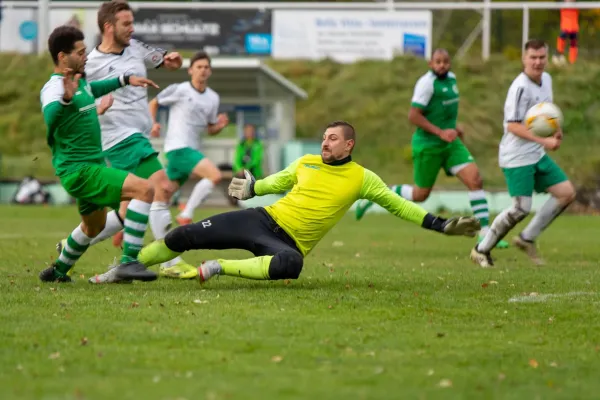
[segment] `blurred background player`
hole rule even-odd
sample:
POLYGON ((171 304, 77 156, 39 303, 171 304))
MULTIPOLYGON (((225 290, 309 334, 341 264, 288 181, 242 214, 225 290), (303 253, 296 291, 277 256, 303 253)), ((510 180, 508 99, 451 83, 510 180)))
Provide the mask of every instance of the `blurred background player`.
MULTIPOLYGON (((451 61, 446 49, 436 49, 429 63, 431 69, 417 81, 414 89, 409 116, 409 121, 418 127, 412 138, 412 150, 415 185, 405 184, 392 186, 392 190, 404 198, 418 203, 427 200, 442 167, 448 176, 457 176, 469 190, 468 196, 474 215, 480 222, 482 227, 479 237, 480 241, 489 230, 489 210, 481 176, 472 156, 461 140, 462 132, 457 126, 457 121, 459 106, 459 94, 455 74, 450 71, 451 61)), ((356 206, 356 219, 360 220, 374 203, 368 200, 362 200, 356 206)), ((497 248, 508 248, 508 242, 498 241, 497 248)))
MULTIPOLYGON (((152 127, 152 122, 148 108, 147 88, 126 88, 116 90, 112 96, 114 100, 112 106, 99 117, 102 130, 102 145, 105 156, 111 166, 134 174, 142 178, 150 180, 154 187, 154 200, 151 207, 149 219, 154 238, 163 238, 173 221, 167 204, 169 197, 169 182, 155 151, 148 137, 152 127)), ((136 71, 138 75, 146 76, 148 68, 164 67, 170 70, 176 70, 180 68, 182 60, 180 55, 151 47, 132 38, 134 23, 133 13, 128 3, 121 1, 103 2, 98 11, 98 24, 102 37, 102 42, 90 52, 85 70, 87 78, 90 82, 136 71)), ((92 241, 91 246, 117 233, 115 245, 120 246, 127 235, 127 229, 123 232, 123 218, 128 202, 121 203, 120 212, 113 211, 108 214, 104 230, 92 241)), ((90 278, 90 283, 103 283, 113 280, 115 271, 110 270, 105 274, 90 278)), ((166 267, 185 262, 179 258, 165 264, 166 267)), ((57 247, 62 247, 63 241, 57 247)))
POLYGON ((88 83, 85 78, 86 50, 83 33, 75 27, 61 26, 54 30, 48 40, 48 47, 55 66, 54 72, 41 91, 40 98, 47 131, 47 143, 51 149, 53 167, 65 190, 76 199, 82 223, 69 235, 62 247, 58 258, 51 266, 40 273, 40 280, 47 282, 54 281, 67 282, 72 281, 67 274, 89 246, 93 238, 98 235, 106 223, 106 206, 119 208, 120 200, 131 200, 125 214, 126 235, 120 267, 114 269, 116 275, 129 279, 156 280, 156 274, 129 262, 135 259, 142 246, 153 194, 153 187, 148 181, 122 170, 107 167, 103 156, 101 134, 95 99, 127 85, 144 87, 155 84, 147 79, 122 74, 113 78, 88 83))
POLYGON ((544 229, 575 200, 575 189, 561 168, 546 154, 544 150, 555 151, 560 147, 563 134, 561 130, 551 137, 538 137, 523 124, 526 112, 533 106, 541 102, 553 102, 552 81, 551 76, 544 70, 547 63, 548 47, 544 41, 533 39, 526 43, 523 57, 524 71, 517 76, 509 88, 504 107, 504 131, 499 150, 499 164, 503 171, 510 195, 513 199, 513 206, 499 214, 494 220, 490 229, 482 241, 471 251, 471 260, 483 267, 493 266, 491 251, 497 242, 531 212, 533 191, 549 193, 551 196, 542 206, 522 232, 514 240, 514 244, 526 253, 535 264, 543 264, 543 260, 538 256, 535 241, 544 229))
POLYGON ((263 175, 263 171, 262 167, 264 148, 262 143, 257 137, 255 125, 247 124, 244 127, 244 138, 240 141, 236 147, 232 168, 233 175, 242 178, 244 174, 244 170, 248 170, 256 179, 262 179, 263 175))
POLYGON ((421 207, 402 198, 388 188, 377 175, 353 161, 351 155, 355 145, 356 135, 354 128, 345 121, 332 122, 323 134, 321 154, 301 156, 283 171, 257 181, 246 170, 244 178, 233 178, 228 193, 239 200, 246 200, 255 196, 288 192, 284 197, 271 206, 254 208, 224 213, 210 217, 196 223, 175 228, 162 240, 154 242, 146 247, 138 258, 140 263, 147 266, 154 265, 189 250, 204 249, 244 249, 253 253, 255 257, 243 260, 213 260, 203 263, 198 269, 199 280, 203 282, 216 275, 224 275, 261 280, 297 279, 303 267, 303 260, 327 233, 341 219, 356 200, 366 198, 377 203, 396 216, 414 223, 424 228, 448 235, 474 236, 481 226, 475 217, 452 218, 447 220, 428 213, 421 207))
MULTIPOLYGON (((149 104, 150 111, 153 121, 152 136, 159 136, 161 126, 155 121, 159 106, 169 106, 169 122, 164 147, 167 163, 166 173, 173 186, 170 196, 191 177, 200 179, 193 189, 184 210, 177 216, 178 225, 186 225, 192 223, 194 210, 200 205, 222 178, 219 168, 200 152, 200 135, 205 132, 211 135, 218 134, 229 122, 226 114, 217 115, 220 103, 219 95, 206 85, 211 73, 211 60, 205 52, 199 52, 192 57, 188 71, 191 81, 170 85, 158 94, 149 104)), ((187 279, 197 276, 196 268, 186 265, 177 264, 170 268, 161 269, 161 275, 170 277, 187 279)))
MULTIPOLYGON (((560 33, 557 39, 557 55, 553 62, 561 64, 565 64, 565 57, 564 55, 566 47, 566 39, 569 39, 569 63, 574 64, 576 61, 578 53, 578 43, 579 23, 578 19, 579 15, 579 10, 574 8, 564 8, 560 10, 560 33)), ((563 0, 567 3, 575 2, 575 0, 563 0)))

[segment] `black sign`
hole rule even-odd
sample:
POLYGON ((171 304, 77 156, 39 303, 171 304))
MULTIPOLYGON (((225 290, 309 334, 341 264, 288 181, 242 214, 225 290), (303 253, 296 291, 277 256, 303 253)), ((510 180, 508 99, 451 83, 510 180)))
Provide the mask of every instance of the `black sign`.
POLYGON ((254 9, 234 10, 184 10, 162 9, 142 9, 135 12, 134 37, 148 44, 168 50, 203 50, 213 55, 271 55, 271 10, 262 11, 254 9))

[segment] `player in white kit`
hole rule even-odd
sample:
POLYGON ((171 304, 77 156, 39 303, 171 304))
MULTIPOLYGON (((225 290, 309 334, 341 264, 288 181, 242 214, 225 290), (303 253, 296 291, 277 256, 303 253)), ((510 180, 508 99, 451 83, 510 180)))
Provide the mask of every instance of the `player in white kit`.
MULTIPOLYGON (((129 172, 152 182, 155 188, 155 197, 150 209, 149 221, 154 237, 160 239, 165 236, 172 222, 168 202, 172 194, 172 188, 155 151, 149 140, 149 135, 152 128, 152 121, 148 108, 147 88, 141 87, 132 90, 128 87, 114 92, 112 106, 99 115, 102 132, 102 145, 105 157, 110 166, 129 172)), ((88 56, 85 69, 86 79, 90 82, 128 74, 147 77, 147 68, 163 67, 175 71, 181 67, 182 59, 178 53, 168 53, 162 49, 154 48, 130 37, 134 34, 133 13, 129 5, 123 1, 110 1, 102 4, 98 12, 98 25, 102 35, 102 41, 88 56)), ((113 211, 108 213, 105 228, 90 244, 93 245, 116 234, 123 235, 123 215, 128 205, 124 202, 119 213, 113 211)), ((106 273, 90 278, 89 283, 103 283, 116 282, 113 269, 106 273)), ((196 269, 178 257, 162 267, 169 267, 175 264, 180 264, 182 268, 196 269)), ((62 242, 57 245, 57 249, 62 249, 62 242)))
MULTIPOLYGON (((154 121, 152 136, 158 136, 161 126, 155 121, 159 106, 169 106, 169 120, 164 147, 167 163, 167 175, 172 184, 179 188, 191 177, 200 179, 192 191, 185 208, 176 219, 180 225, 191 224, 194 211, 222 179, 222 175, 217 166, 200 152, 200 135, 205 132, 211 135, 218 134, 229 122, 226 114, 218 114, 220 99, 218 94, 206 85, 211 73, 211 59, 205 52, 199 52, 192 57, 188 71, 191 77, 190 81, 170 85, 158 94, 149 104, 150 113, 154 121)), ((187 279, 197 277, 197 268, 189 269, 178 264, 170 268, 161 269, 160 275, 176 278, 187 279)))
POLYGON ((496 243, 531 212, 533 191, 540 193, 546 192, 551 195, 525 228, 514 240, 514 244, 526 253, 536 265, 543 264, 543 260, 538 256, 535 241, 541 233, 556 217, 562 213, 575 198, 575 189, 562 169, 546 154, 545 150, 554 151, 560 147, 563 135, 561 130, 551 137, 538 137, 524 125, 524 118, 528 109, 541 102, 553 102, 552 81, 551 77, 545 70, 548 54, 548 47, 543 41, 534 39, 526 43, 523 56, 524 71, 518 75, 509 88, 504 109, 504 132, 499 149, 499 164, 503 171, 510 196, 513 198, 513 206, 505 210, 496 217, 484 238, 471 252, 471 260, 483 267, 490 267, 494 265, 490 253, 496 243))

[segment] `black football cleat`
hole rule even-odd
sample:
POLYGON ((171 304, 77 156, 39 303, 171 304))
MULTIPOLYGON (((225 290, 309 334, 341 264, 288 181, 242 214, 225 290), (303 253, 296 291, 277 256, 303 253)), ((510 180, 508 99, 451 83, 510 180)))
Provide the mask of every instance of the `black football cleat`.
POLYGON ((116 277, 123 280, 132 280, 149 281, 153 281, 157 279, 158 275, 154 272, 147 269, 143 264, 136 260, 120 264, 116 267, 117 269, 115 273, 116 277))
POLYGON ((64 275, 58 272, 55 265, 54 264, 40 272, 39 277, 42 282, 52 282, 69 283, 73 282, 71 278, 67 275, 64 275))

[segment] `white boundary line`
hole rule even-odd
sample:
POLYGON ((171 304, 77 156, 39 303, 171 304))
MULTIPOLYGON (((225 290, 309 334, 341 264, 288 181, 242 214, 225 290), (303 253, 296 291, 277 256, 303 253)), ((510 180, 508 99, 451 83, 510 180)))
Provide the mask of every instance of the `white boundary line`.
POLYGON ((544 302, 549 299, 566 298, 580 297, 585 296, 596 295, 599 293, 593 292, 571 292, 555 294, 541 294, 533 292, 528 295, 517 296, 513 297, 508 300, 509 303, 535 303, 544 302))

